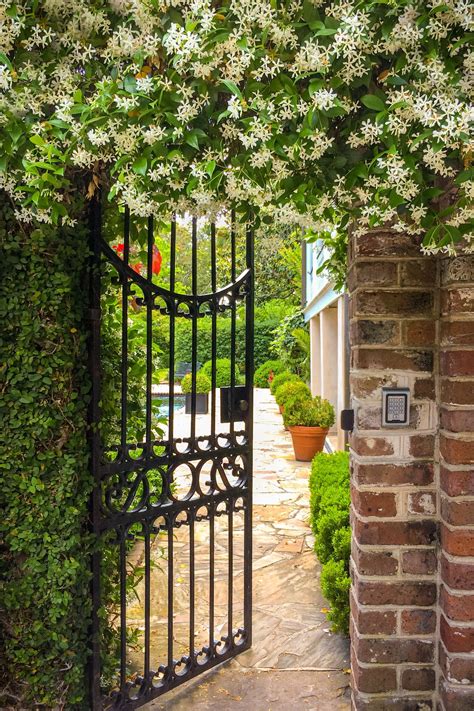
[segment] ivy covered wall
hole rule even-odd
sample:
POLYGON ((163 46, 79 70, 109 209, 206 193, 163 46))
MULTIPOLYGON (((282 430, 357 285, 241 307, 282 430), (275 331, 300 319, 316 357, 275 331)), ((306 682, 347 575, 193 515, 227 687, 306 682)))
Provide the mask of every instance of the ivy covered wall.
POLYGON ((89 387, 86 353, 85 313, 87 292, 84 278, 87 233, 78 229, 63 231, 48 226, 26 232, 15 223, 8 203, 0 195, 0 242, 2 250, 0 284, 0 320, 2 324, 0 343, 1 382, 0 389, 0 479, 0 632, 4 639, 0 647, 1 690, 0 707, 75 709, 87 709, 85 674, 87 658, 87 631, 89 620, 89 537, 87 531, 88 504, 91 482, 88 471, 87 410, 89 387))

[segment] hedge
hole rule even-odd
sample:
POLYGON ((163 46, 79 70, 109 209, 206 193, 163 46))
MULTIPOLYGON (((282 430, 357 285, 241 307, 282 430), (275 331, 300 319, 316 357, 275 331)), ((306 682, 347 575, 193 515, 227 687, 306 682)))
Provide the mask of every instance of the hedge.
POLYGON ((84 286, 83 279, 87 253, 85 232, 78 228, 60 231, 44 226, 29 232, 17 225, 10 209, 0 195, 0 239, 3 244, 2 273, 0 281, 0 317, 2 324, 0 347, 3 386, 0 392, 0 454, 2 481, 0 488, 0 582, 1 688, 0 707, 87 709, 85 671, 88 652, 87 640, 90 606, 90 540, 87 529, 89 496, 92 484, 88 469, 88 446, 86 436, 86 414, 89 395, 89 382, 86 355, 84 286))
MULTIPOLYGON (((273 338, 273 332, 277 325, 276 319, 266 321, 255 321, 254 328, 254 359, 256 368, 271 357, 269 348, 273 338)), ((178 319, 176 323, 175 352, 175 361, 190 362, 192 353, 192 339, 190 321, 186 319, 178 319)), ((198 325, 197 360, 202 363, 212 359, 212 320, 208 318, 201 318, 198 325)), ((218 320, 217 335, 217 357, 222 358, 229 358, 231 351, 231 319, 220 316, 218 320)), ((235 355, 236 361, 243 372, 245 366, 246 353, 245 348, 245 320, 236 319, 235 355)))
POLYGON ((332 621, 334 631, 349 632, 349 590, 350 586, 349 567, 351 532, 349 521, 350 494, 349 479, 349 456, 347 452, 336 452, 332 454, 318 453, 313 460, 309 481, 310 495, 310 522, 315 538, 315 551, 322 564, 321 585, 323 593, 332 606, 327 618, 332 621))

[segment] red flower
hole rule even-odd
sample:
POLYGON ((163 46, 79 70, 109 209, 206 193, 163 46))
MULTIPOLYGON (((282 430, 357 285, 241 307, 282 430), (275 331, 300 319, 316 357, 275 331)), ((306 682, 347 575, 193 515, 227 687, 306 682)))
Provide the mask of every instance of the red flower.
POLYGON ((134 265, 132 265, 132 269, 138 274, 141 274, 142 268, 143 270, 143 264, 140 262, 138 262, 134 265))
POLYGON ((119 243, 115 245, 112 245, 113 249, 115 250, 117 254, 122 254, 124 251, 124 243, 119 243))
POLYGON ((157 247, 153 244, 152 265, 152 273, 156 275, 160 274, 162 263, 162 257, 161 253, 157 247))

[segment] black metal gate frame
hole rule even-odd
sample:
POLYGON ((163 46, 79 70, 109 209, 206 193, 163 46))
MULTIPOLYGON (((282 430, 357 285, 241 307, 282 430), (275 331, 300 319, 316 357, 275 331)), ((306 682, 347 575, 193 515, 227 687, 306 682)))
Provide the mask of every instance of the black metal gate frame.
POLYGON ((133 709, 251 647, 252 591, 252 555, 253 327, 253 232, 246 227, 246 269, 236 277, 236 229, 234 212, 231 221, 231 283, 218 290, 216 268, 216 226, 211 223, 211 293, 199 295, 197 287, 197 222, 192 220, 192 294, 175 293, 176 245, 176 219, 172 218, 170 236, 170 287, 168 292, 152 282, 153 218, 148 218, 146 279, 129 266, 131 213, 125 209, 123 260, 118 256, 102 237, 101 200, 95 200, 91 212, 92 270, 90 297, 90 368, 92 380, 91 419, 91 465, 95 484, 91 504, 92 531, 98 543, 107 531, 116 531, 120 552, 120 685, 112 694, 104 695, 101 688, 100 614, 101 606, 101 554, 98 545, 92 561, 92 604, 90 705, 93 711, 106 708, 133 709), (103 259, 112 265, 119 275, 122 293, 121 437, 113 461, 106 461, 99 431, 101 382, 100 305, 101 297, 100 266, 103 259), (127 442, 127 386, 128 298, 134 285, 142 289, 147 318, 146 366, 146 429, 145 442, 127 442), (126 678, 126 544, 130 525, 141 524, 144 552, 144 675, 131 679, 126 678), (151 541, 161 531, 168 537, 168 659, 157 669, 151 669, 150 646, 151 541), (154 308, 169 316, 170 329, 168 438, 163 441, 153 441, 152 434, 152 313, 154 308), (190 624, 189 655, 173 659, 173 531, 181 525, 189 526, 190 560, 190 624), (174 424, 175 318, 192 319, 192 381, 190 438, 176 438, 174 424), (194 649, 195 562, 194 557, 194 523, 208 519, 210 532, 209 607, 209 644, 199 650, 194 649), (212 318, 212 371, 211 430, 209 436, 196 436, 196 387, 198 318, 212 318), (228 515, 228 634, 219 640, 214 639, 214 517, 228 515), (217 316, 229 309, 231 318, 231 367, 229 433, 219 433, 216 426, 217 316), (244 510, 244 628, 233 628, 233 513, 244 510), (246 306, 246 350, 245 389, 237 387, 235 376, 236 307, 243 300, 246 306), (192 470, 192 486, 185 499, 177 500, 171 486, 174 469, 185 462, 192 470), (152 502, 146 476, 149 469, 159 469, 163 479, 163 489, 159 501, 152 502), (199 474, 209 460, 213 465, 204 487, 199 474), (242 404, 242 414, 236 415, 235 402, 242 404), (232 484, 225 473, 231 469, 234 477, 232 484), (138 449, 143 451, 138 458, 129 455, 138 449), (245 423, 243 429, 236 429, 236 421, 245 423), (140 486, 142 492, 138 502, 136 496, 140 486), (204 506, 207 514, 197 515, 204 506), (238 456, 243 466, 235 463, 238 456))

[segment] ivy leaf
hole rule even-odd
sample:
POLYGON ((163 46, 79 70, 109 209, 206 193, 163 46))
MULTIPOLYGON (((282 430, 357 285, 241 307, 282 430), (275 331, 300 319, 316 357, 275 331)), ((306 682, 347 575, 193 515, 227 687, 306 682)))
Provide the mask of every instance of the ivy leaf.
POLYGON ((147 158, 144 156, 139 156, 134 162, 132 166, 133 171, 137 174, 142 175, 146 175, 146 173, 148 165, 147 158))
POLYGON ((361 98, 361 102, 368 108, 375 111, 384 111, 386 108, 385 104, 380 97, 373 94, 366 94, 361 98))

